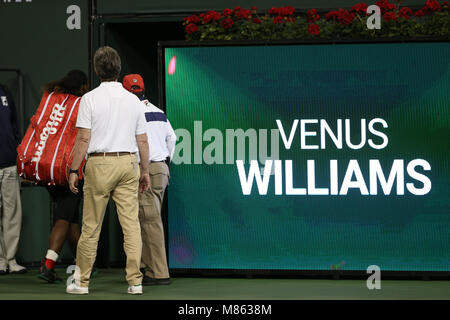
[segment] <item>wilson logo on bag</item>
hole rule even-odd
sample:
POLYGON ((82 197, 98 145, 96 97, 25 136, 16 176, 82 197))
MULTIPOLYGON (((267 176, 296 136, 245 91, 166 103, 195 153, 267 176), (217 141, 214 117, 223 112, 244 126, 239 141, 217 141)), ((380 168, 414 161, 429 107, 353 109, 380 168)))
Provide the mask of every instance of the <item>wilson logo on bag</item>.
MULTIPOLYGON (((67 185, 68 172, 73 159, 73 149, 77 133, 76 122, 79 105, 81 98, 70 94, 55 93, 53 92, 44 94, 36 113, 30 120, 30 124, 21 143, 17 149, 18 154, 17 163, 18 174, 25 179, 41 184, 50 185, 67 185)), ((80 178, 82 178, 82 172, 80 171, 80 178)))

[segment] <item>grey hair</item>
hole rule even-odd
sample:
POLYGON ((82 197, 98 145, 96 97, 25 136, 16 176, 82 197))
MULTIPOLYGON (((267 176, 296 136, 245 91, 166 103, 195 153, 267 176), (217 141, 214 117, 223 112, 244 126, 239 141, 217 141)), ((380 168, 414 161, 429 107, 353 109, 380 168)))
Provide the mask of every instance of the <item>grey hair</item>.
POLYGON ((119 55, 116 50, 108 46, 104 46, 99 48, 94 55, 94 69, 100 80, 105 81, 113 81, 118 80, 121 69, 121 60, 119 55))

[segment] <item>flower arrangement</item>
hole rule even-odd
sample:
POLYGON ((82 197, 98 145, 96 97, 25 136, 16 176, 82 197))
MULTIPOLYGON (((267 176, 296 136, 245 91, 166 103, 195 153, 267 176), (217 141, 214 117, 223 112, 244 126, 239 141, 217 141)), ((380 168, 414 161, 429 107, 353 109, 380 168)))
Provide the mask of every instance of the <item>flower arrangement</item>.
POLYGON ((340 9, 320 14, 316 9, 311 9, 304 13, 297 14, 294 8, 290 6, 270 9, 265 12, 261 12, 255 7, 248 9, 237 7, 233 9, 225 9, 221 12, 211 11, 186 17, 184 23, 186 34, 186 40, 194 41, 215 40, 281 40, 322 38, 327 39, 366 38, 402 37, 418 37, 425 36, 444 37, 450 35, 450 18, 448 1, 426 0, 424 7, 415 11, 408 7, 400 5, 400 0, 395 4, 385 0, 380 0, 375 4, 381 9, 381 29, 368 29, 367 20, 369 16, 366 12, 368 5, 364 3, 358 3, 349 9, 340 9))

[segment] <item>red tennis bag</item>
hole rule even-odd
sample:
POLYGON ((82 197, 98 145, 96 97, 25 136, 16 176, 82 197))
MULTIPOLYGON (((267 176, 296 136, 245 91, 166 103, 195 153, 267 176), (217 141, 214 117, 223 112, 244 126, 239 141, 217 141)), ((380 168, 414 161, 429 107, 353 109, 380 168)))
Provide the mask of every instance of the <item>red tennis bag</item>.
MULTIPOLYGON (((17 163, 17 167, 19 175, 26 179, 42 185, 68 185, 67 179, 70 166, 73 160, 73 149, 77 133, 76 122, 79 105, 81 98, 70 94, 54 93, 46 93, 43 96, 36 113, 30 120, 30 124, 21 143, 17 149, 18 154, 17 163)), ((80 169, 79 176, 81 180, 82 173, 80 169)))

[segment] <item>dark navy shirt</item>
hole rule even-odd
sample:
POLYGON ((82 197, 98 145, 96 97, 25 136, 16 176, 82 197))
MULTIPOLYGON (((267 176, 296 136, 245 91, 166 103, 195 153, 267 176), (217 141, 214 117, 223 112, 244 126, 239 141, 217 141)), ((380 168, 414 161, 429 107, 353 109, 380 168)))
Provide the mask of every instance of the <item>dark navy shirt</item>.
POLYGON ((0 84, 0 168, 16 165, 17 152, 16 149, 20 141, 16 109, 12 97, 5 87, 0 84))

